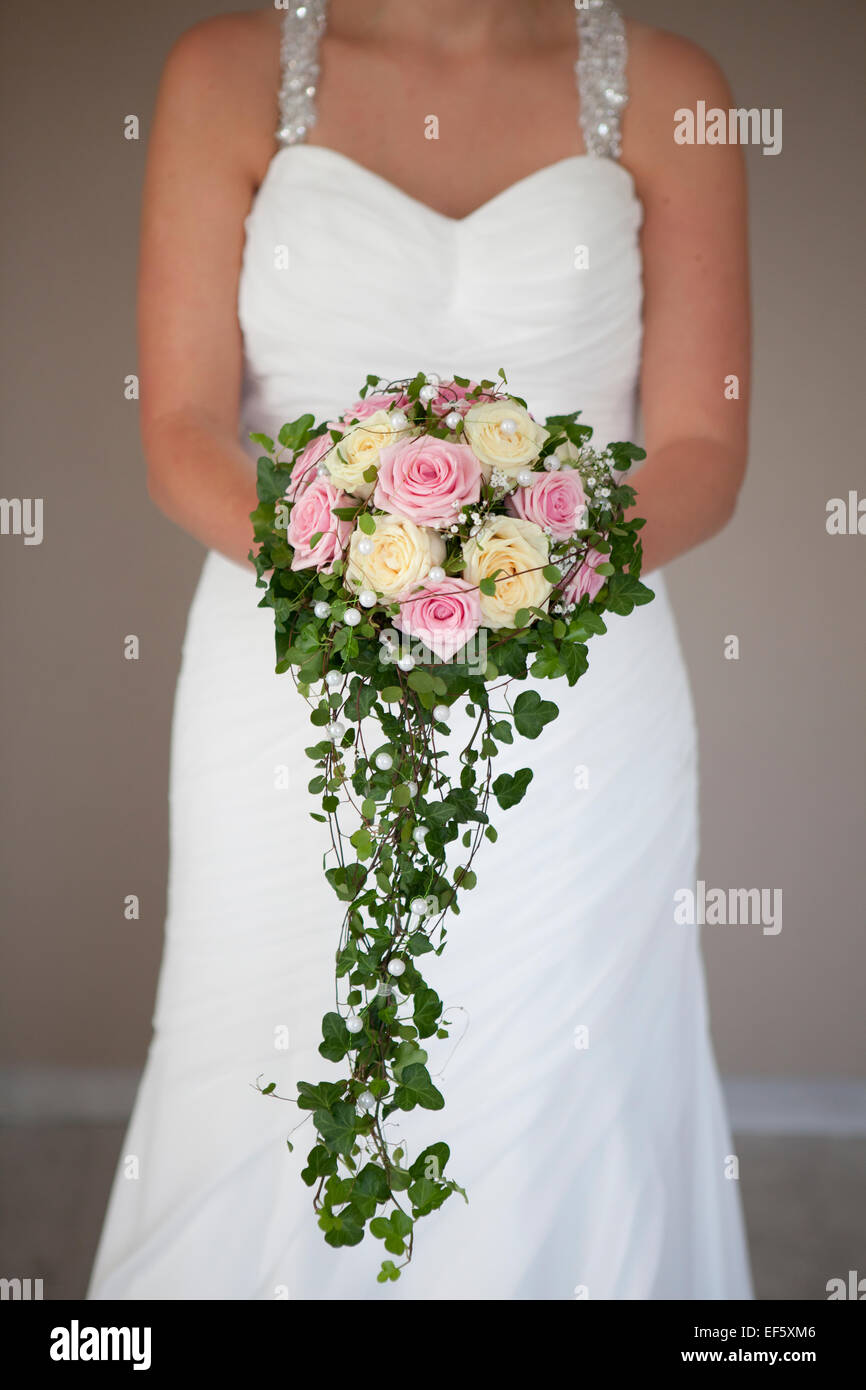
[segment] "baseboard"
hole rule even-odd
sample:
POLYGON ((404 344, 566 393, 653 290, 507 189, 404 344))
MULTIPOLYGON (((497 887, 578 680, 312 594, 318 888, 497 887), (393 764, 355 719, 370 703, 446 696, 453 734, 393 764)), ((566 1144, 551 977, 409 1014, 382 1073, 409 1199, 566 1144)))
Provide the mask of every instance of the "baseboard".
POLYGON ((866 1081, 842 1078, 799 1079, 752 1077, 725 1077, 723 1081, 732 1128, 739 1134, 771 1134, 828 1135, 836 1137, 866 1137, 866 1081))
POLYGON ((0 1068, 0 1124, 124 1124, 130 1116, 141 1072, 139 1068, 37 1066, 21 1065, 0 1068))
MULTIPOLYGON (((798 1079, 763 1077, 728 1077, 723 1080, 732 1128, 738 1134, 778 1134, 847 1137, 866 1136, 866 1081, 841 1078, 798 1079)), ((94 1124, 121 1125, 128 1121, 140 1076, 137 1068, 11 1066, 0 1068, 0 1124, 94 1124)))

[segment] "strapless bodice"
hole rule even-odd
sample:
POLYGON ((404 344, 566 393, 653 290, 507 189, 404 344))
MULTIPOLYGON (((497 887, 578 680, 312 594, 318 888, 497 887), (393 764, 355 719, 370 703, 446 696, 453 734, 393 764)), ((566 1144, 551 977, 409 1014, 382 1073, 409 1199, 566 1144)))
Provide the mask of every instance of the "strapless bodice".
POLYGON ((272 431, 304 410, 327 417, 353 400, 368 371, 395 379, 423 370, 445 375, 491 376, 504 366, 511 388, 540 416, 580 408, 602 442, 632 436, 641 345, 642 276, 639 237, 643 211, 629 171, 613 160, 580 155, 562 159, 518 181, 460 220, 442 215, 348 157, 322 146, 298 144, 281 148, 271 162, 246 221, 238 306, 245 353, 241 438, 251 430, 272 431))

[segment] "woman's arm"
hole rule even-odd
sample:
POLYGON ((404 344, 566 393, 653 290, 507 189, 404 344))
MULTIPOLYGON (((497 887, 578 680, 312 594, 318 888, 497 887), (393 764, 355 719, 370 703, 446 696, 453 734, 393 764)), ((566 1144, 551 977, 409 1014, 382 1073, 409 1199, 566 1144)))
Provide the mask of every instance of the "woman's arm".
POLYGON ((746 465, 749 396, 750 334, 746 193, 743 151, 737 146, 679 145, 674 142, 675 110, 696 107, 697 100, 726 111, 734 105, 728 84, 714 62, 694 44, 667 33, 642 29, 633 43, 630 64, 631 97, 624 124, 624 151, 646 211, 642 235, 644 262, 644 351, 640 386, 647 458, 635 480, 638 496, 637 514, 648 519, 643 534, 646 572, 664 564, 719 531, 732 516, 746 465), (737 377, 739 399, 726 398, 726 379, 737 377))
POLYGON ((142 438, 148 467, 148 489, 155 503, 172 519, 206 545, 244 562, 252 545, 249 514, 256 504, 254 465, 236 439, 242 368, 242 342, 237 316, 237 290, 243 245, 244 221, 255 189, 274 147, 266 138, 276 122, 273 96, 278 84, 278 56, 272 23, 265 33, 261 15, 236 15, 205 22, 188 31, 174 47, 164 68, 150 140, 143 206, 138 308, 142 438))

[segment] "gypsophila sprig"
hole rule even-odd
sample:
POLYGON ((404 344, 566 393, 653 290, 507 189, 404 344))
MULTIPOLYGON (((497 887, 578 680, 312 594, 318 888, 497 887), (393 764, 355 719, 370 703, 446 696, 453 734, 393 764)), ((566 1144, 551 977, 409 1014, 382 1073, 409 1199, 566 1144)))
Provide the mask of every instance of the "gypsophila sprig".
MULTIPOLYGON (((336 420, 318 422, 309 414, 283 426, 276 441, 258 433, 258 506, 253 515, 257 582, 275 619, 277 672, 290 672, 311 713, 310 788, 329 849, 325 874, 344 910, 336 951, 337 1006, 323 1018, 320 1054, 339 1070, 326 1080, 299 1083, 293 1101, 317 1133, 303 1172, 326 1243, 355 1246, 369 1233, 386 1251, 378 1279, 394 1281, 412 1257, 416 1223, 463 1189, 447 1171, 449 1146, 439 1141, 414 1154, 390 1136, 389 1115, 445 1106, 429 1065, 432 1050, 450 1037, 450 1013, 423 975, 424 958, 445 948, 448 924, 476 883, 475 859, 483 839, 495 841, 490 802, 505 810, 521 801, 532 783, 531 766, 494 777, 496 753, 517 735, 533 741, 558 714, 557 706, 521 680, 563 677, 573 686, 588 667, 588 639, 605 632, 604 611, 624 615, 653 597, 640 578, 642 520, 628 516, 636 494, 621 478, 644 451, 624 441, 597 449, 578 411, 537 421, 500 372, 495 380, 440 379, 424 374, 391 383, 370 374, 357 400, 336 420), (459 708, 471 717, 456 780, 442 770, 450 723, 459 708)), ((258 1088, 276 1097, 276 1081, 258 1088)))

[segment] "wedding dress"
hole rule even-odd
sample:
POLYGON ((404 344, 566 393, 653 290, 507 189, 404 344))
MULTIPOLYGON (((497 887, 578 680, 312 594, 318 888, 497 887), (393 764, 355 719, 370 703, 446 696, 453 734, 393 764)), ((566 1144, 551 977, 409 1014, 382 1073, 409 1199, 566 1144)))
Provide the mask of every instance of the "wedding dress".
MULTIPOLYGON (((450 926, 447 951, 425 971, 456 1020, 452 1040, 430 1056, 447 1108, 400 1118, 410 1150, 442 1137, 451 1145, 450 1174, 468 1190, 418 1225, 414 1259, 396 1285, 375 1282, 383 1248, 369 1233, 355 1249, 327 1247, 299 1172, 315 1139, 309 1122, 285 1142, 300 1112, 253 1089, 257 1076, 291 1096, 295 1083, 339 1074, 318 1055, 321 1016, 333 1007, 333 965, 341 908, 322 874, 327 828, 312 821, 305 747, 318 737, 288 675, 274 675, 272 622, 248 569, 210 553, 189 616, 173 728, 169 906, 152 1044, 120 1161, 88 1297, 96 1299, 738 1299, 752 1296, 731 1144, 710 1038, 697 929, 674 923, 674 892, 696 881, 696 747, 691 697, 662 574, 650 577, 656 600, 590 641, 590 672, 576 685, 536 683, 562 712, 537 741, 505 749, 496 771, 532 765, 535 778, 520 806, 494 816, 501 837, 477 858, 478 885, 450 926)), ((317 0, 285 14, 281 143, 249 213, 238 303, 246 356, 240 437, 277 428, 305 411, 330 419, 355 398, 368 370, 395 379, 423 370, 482 378, 502 367, 537 417, 580 408, 599 442, 635 438, 642 299, 639 203, 631 175, 617 160, 626 84, 624 24, 607 2, 580 11, 579 101, 586 152, 556 162, 519 181, 460 220, 441 215, 347 157, 307 143, 324 6, 317 0)))

